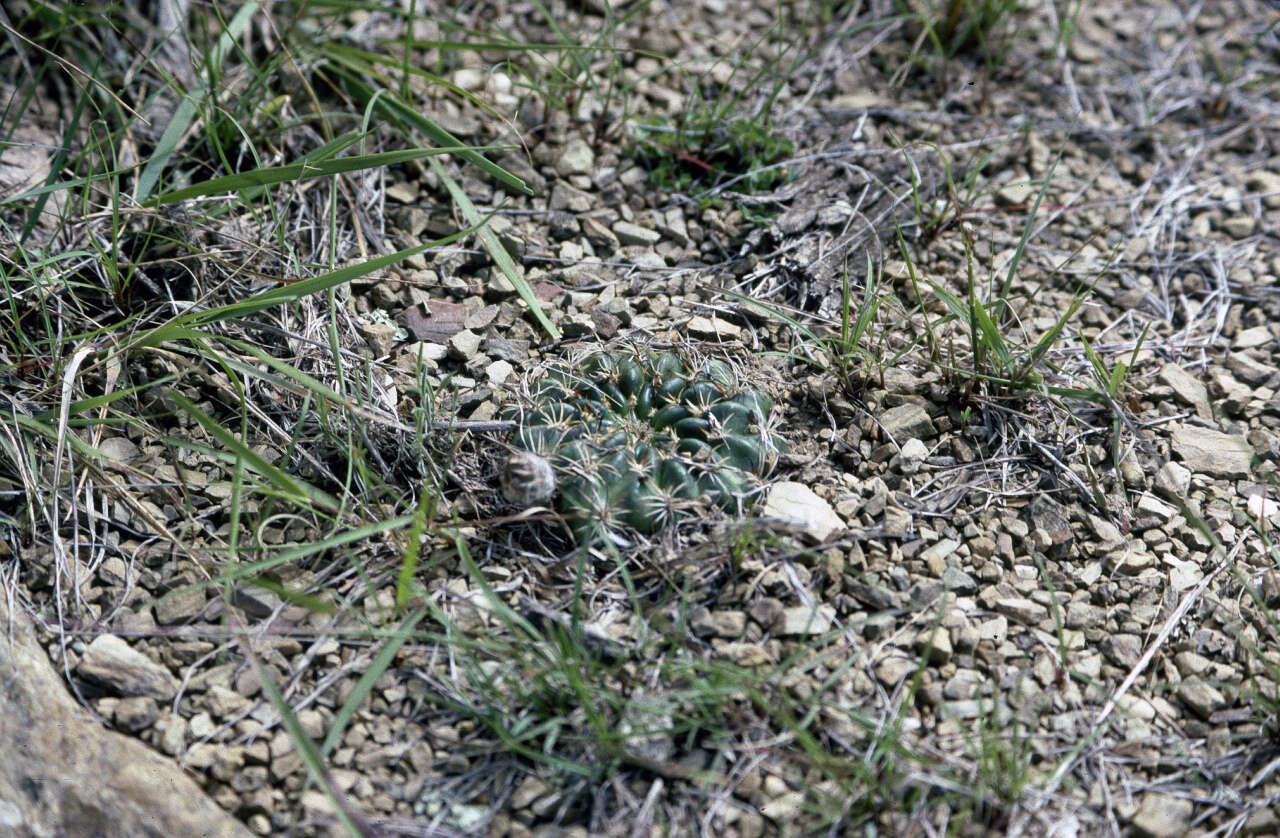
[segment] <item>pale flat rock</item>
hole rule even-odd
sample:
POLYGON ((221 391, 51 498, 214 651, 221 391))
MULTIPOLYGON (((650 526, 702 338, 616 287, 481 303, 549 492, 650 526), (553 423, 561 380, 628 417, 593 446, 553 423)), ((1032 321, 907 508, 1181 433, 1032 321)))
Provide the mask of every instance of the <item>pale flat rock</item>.
POLYGON ((1187 834, 1194 807, 1192 801, 1158 793, 1148 793, 1143 798, 1138 811, 1133 818, 1132 824, 1137 834, 1146 838, 1174 838, 1187 834))
POLYGON ((829 631, 835 618, 835 610, 831 606, 820 605, 813 609, 803 606, 799 606, 784 608, 779 633, 785 636, 819 635, 829 631))
POLYGON ((579 137, 573 137, 566 144, 560 156, 556 161, 555 166, 557 173, 563 177, 574 175, 591 175, 595 170, 595 156, 589 144, 583 139, 579 137))
POLYGON ((919 558, 927 564, 932 561, 941 561, 947 559, 957 550, 960 545, 957 541, 944 538, 930 546, 921 552, 919 558))
POLYGON ((690 318, 686 326, 687 332, 693 337, 706 340, 716 340, 737 339, 743 330, 738 326, 720 318, 701 316, 695 316, 690 318))
POLYGON ((1177 463, 1171 461, 1163 463, 1157 472, 1154 482, 1154 488, 1164 496, 1176 500, 1184 499, 1189 491, 1191 479, 1191 474, 1189 470, 1177 463))
POLYGON ((1178 511, 1173 507, 1157 499, 1149 493, 1143 493, 1138 499, 1136 506, 1137 511, 1142 515, 1152 516, 1158 519, 1160 523, 1167 523, 1178 511))
POLYGON ((469 360, 478 353, 482 337, 466 328, 449 337, 448 346, 451 353, 460 360, 469 360))
POLYGON ((1002 615, 1027 625, 1034 625, 1050 616, 1048 609, 1031 600, 1022 597, 1012 596, 1006 596, 995 600, 993 610, 1002 615))
POLYGON ((1227 706, 1227 700, 1223 693, 1208 683, 1199 681, 1185 681, 1177 687, 1177 695, 1182 702, 1204 720, 1208 720, 1216 712, 1227 706))
POLYGON ((875 668, 876 677, 884 686, 892 688, 905 678, 912 675, 921 667, 918 660, 899 655, 893 655, 879 662, 875 668))
POLYGON ((879 422, 889 438, 903 444, 910 438, 927 439, 936 435, 936 430, 927 411, 916 403, 908 402, 889 409, 880 415, 879 422))
POLYGON ((1195 426, 1185 426, 1173 431, 1171 438, 1172 449, 1182 460, 1185 466, 1193 472, 1213 477, 1232 479, 1248 477, 1251 471, 1251 464, 1256 452, 1244 437, 1195 426))
POLYGON ((1239 350, 1274 344, 1277 339, 1272 335, 1269 326, 1262 325, 1242 330, 1237 333, 1232 343, 1233 349, 1239 350))
POLYGON ((808 487, 797 482, 785 481, 776 484, 771 488, 763 506, 762 516, 778 521, 818 543, 825 541, 835 533, 845 528, 845 524, 828 502, 818 496, 808 487))
POLYGON ((122 638, 109 634, 103 634, 94 639, 87 647, 83 657, 75 669, 77 675, 100 685, 121 696, 148 696, 163 701, 170 701, 176 695, 178 684, 168 669, 152 661, 144 654, 132 648, 122 638))
POLYGON ((250 838, 251 834, 240 822, 214 804, 174 762, 158 754, 136 739, 105 729, 73 700, 36 639, 24 612, 9 613, 5 599, 0 596, 0 624, 7 628, 0 642, 0 718, 0 763, 0 834, 22 836, 100 836, 104 838, 136 838, 140 836, 202 836, 206 838, 250 838))
POLYGON ((662 238, 661 234, 654 230, 648 229, 627 221, 618 221, 612 227, 612 231, 622 246, 651 246, 658 243, 662 238))
POLYGON ((1197 416, 1206 419, 1212 419, 1212 411, 1205 384, 1199 379, 1176 364, 1168 363, 1159 372, 1160 381, 1170 387, 1179 400, 1195 409, 1197 416))
POLYGON ((115 436, 104 439, 99 443, 98 447, 109 460, 121 463, 126 463, 138 458, 142 453, 138 446, 126 437, 115 436))

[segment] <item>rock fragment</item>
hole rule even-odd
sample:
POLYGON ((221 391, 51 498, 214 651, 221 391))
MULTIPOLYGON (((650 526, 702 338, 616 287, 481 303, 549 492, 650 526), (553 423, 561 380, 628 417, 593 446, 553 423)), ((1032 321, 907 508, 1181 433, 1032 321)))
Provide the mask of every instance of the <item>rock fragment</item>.
POLYGON ((1191 801, 1162 794, 1148 793, 1143 798, 1139 810, 1133 817, 1132 824, 1136 832, 1145 838, 1175 838, 1186 834, 1189 830, 1193 806, 1191 801))
POLYGON ((132 648, 122 638, 109 634, 103 634, 94 639, 86 649, 84 656, 75 670, 79 676, 102 686, 121 696, 148 696, 161 701, 171 701, 177 692, 177 682, 167 669, 154 662, 144 654, 132 648))
POLYGON ((1237 479, 1249 476, 1255 451, 1244 437, 1195 426, 1184 426, 1174 431, 1171 438, 1172 449, 1192 472, 1220 478, 1237 479))
POLYGON ((886 410, 878 419, 885 433, 892 439, 902 444, 911 438, 928 439, 936 435, 936 430, 926 410, 915 402, 909 402, 886 410))
MULTIPOLYGON (((24 614, 10 612, 0 596, 0 624, 9 627, 0 645, 0 733, 0 831, 5 834, 137 836, 148 835, 200 835, 209 838, 247 838, 252 834, 230 815, 219 809, 177 765, 131 737, 105 729, 72 699, 38 643, 24 614), (20 824, 17 834, 3 831, 20 824)), ((124 701, 116 709, 124 705, 123 720, 137 726, 150 721, 154 703, 124 701)), ((103 646, 128 646, 118 638, 103 634, 93 656, 101 663, 116 656, 103 655, 103 646)))
POLYGON ((825 541, 846 526, 829 504, 802 483, 786 481, 776 484, 771 488, 762 509, 762 516, 776 520, 816 542, 825 541))

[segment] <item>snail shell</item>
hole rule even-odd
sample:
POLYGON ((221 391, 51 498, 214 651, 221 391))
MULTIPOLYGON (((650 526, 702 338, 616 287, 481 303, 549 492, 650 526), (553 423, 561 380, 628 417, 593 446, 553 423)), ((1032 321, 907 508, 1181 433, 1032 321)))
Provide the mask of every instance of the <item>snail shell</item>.
POLYGON ((554 469, 547 459, 537 454, 527 451, 515 451, 507 459, 502 468, 500 477, 502 494, 510 502, 522 508, 544 505, 553 497, 556 487, 556 481, 554 469))

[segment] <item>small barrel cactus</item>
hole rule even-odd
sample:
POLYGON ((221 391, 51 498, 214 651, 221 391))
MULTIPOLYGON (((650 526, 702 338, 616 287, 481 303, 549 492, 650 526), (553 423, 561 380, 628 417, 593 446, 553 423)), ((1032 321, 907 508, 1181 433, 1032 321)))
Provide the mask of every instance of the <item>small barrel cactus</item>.
POLYGON ((731 365, 720 360, 692 361, 672 352, 637 351, 595 352, 573 366, 555 365, 534 385, 531 408, 507 414, 521 423, 514 441, 519 468, 504 469, 506 475, 522 473, 528 452, 546 459, 559 475, 559 505, 579 542, 592 541, 625 526, 646 534, 665 527, 704 497, 729 511, 745 506, 755 478, 768 470, 785 444, 771 430, 772 400, 766 395, 741 385, 731 365))

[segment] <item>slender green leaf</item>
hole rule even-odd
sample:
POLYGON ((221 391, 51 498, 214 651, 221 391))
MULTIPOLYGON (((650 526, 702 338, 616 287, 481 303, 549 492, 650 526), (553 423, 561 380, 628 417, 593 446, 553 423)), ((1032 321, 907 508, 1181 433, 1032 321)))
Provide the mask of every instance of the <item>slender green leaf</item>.
MULTIPOLYGON (((358 63, 342 62, 350 67, 331 65, 331 69, 344 79, 352 93, 363 107, 372 103, 375 109, 383 115, 411 126, 435 142, 445 146, 458 148, 466 146, 449 132, 419 112, 394 93, 385 89, 375 90, 356 74, 366 72, 371 72, 371 68, 361 67, 358 63)), ((532 195, 533 191, 523 180, 494 163, 475 151, 464 149, 456 154, 516 190, 526 195, 532 195)), ((329 56, 332 60, 341 61, 338 56, 329 56)))
POLYGON ((293 303, 308 295, 326 290, 382 269, 411 256, 451 242, 469 233, 473 229, 466 229, 444 238, 425 243, 306 279, 284 284, 271 288, 240 301, 202 311, 191 312, 155 329, 139 341, 140 346, 156 345, 170 339, 174 330, 187 326, 205 326, 235 317, 245 316, 278 305, 293 303))
MULTIPOLYGON (((188 130, 196 115, 198 102, 208 94, 208 86, 201 82, 187 95, 181 99, 159 141, 153 154, 144 167, 136 184, 135 199, 141 203, 147 200, 181 140, 188 130)), ((220 66, 223 58, 233 47, 258 9, 258 2, 249 2, 240 8, 228 24, 211 54, 209 63, 220 66)))
POLYGON ((548 319, 531 287, 519 272, 495 233, 487 226, 480 226, 483 220, 479 212, 464 191, 440 164, 434 159, 428 159, 430 166, 446 187, 462 212, 467 223, 478 229, 478 234, 494 262, 502 271, 539 323, 552 339, 558 340, 561 336, 560 330, 548 319))
POLYGON ((282 166, 264 168, 223 176, 166 193, 148 202, 148 206, 161 205, 203 196, 243 190, 259 186, 271 185, 393 165, 433 155, 455 153, 465 150, 466 146, 404 149, 342 158, 312 159, 282 166))
POLYGON ((326 757, 338 743, 359 706, 372 691, 376 682, 391 664, 396 654, 412 634, 415 627, 426 613, 426 609, 417 609, 407 615, 370 663, 344 703, 337 713, 319 750, 321 757, 326 757))
POLYGON ((273 676, 254 654, 246 642, 242 646, 257 670, 263 689, 272 705, 280 715, 286 731, 307 768, 310 779, 319 785, 329 799, 339 820, 352 838, 364 838, 366 832, 357 826, 347 809, 346 804, 332 784, 324 767, 324 758, 304 729, 276 684, 273 676))
POLYGON ((236 437, 218 422, 198 408, 195 404, 176 391, 171 391, 169 395, 178 405, 201 425, 212 436, 244 460, 248 466, 296 501, 304 503, 313 502, 329 510, 337 510, 341 505, 325 492, 304 482, 295 479, 267 460, 236 437))

